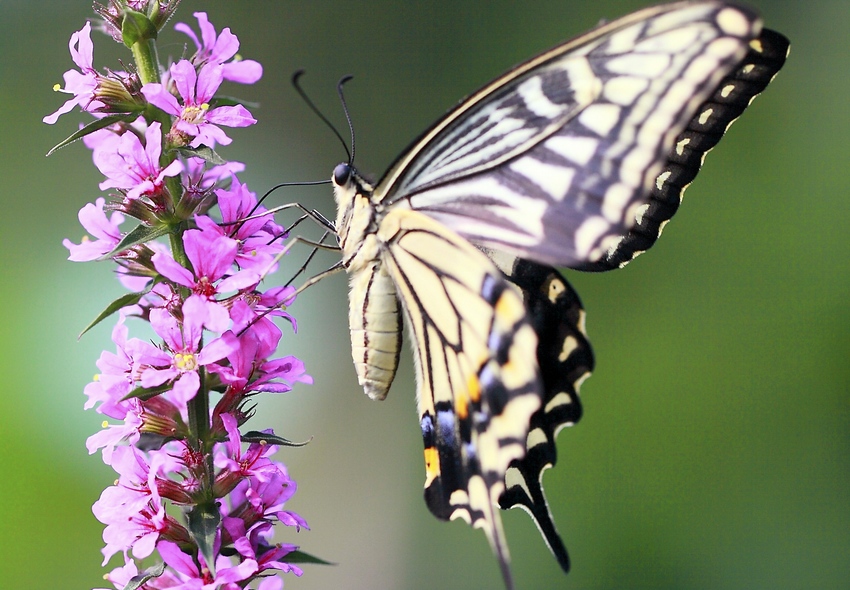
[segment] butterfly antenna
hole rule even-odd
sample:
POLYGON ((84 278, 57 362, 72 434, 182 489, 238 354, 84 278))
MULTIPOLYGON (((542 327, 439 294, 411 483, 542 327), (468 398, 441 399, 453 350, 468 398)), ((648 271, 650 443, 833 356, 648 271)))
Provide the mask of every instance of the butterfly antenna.
MULTIPOLYGON (((308 106, 332 131, 340 141, 348 157, 350 163, 353 161, 353 138, 352 141, 352 148, 351 152, 338 130, 318 108, 309 97, 300 85, 299 79, 304 73, 303 69, 295 72, 292 77, 292 82, 293 86, 308 106)), ((351 127, 351 123, 349 119, 349 127, 351 127)), ((346 114, 347 117, 347 109, 346 114)))
POLYGON ((344 84, 353 79, 353 75, 347 75, 342 78, 337 85, 337 89, 349 128, 351 139, 351 151, 349 163, 350 165, 354 163, 355 147, 355 134, 352 122, 343 91, 344 84))

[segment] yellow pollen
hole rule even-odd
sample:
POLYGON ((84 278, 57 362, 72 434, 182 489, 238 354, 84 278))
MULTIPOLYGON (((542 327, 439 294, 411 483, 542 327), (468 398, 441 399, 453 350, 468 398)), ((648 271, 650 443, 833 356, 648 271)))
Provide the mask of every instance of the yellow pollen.
POLYGON ((205 111, 209 109, 209 105, 205 103, 205 104, 198 106, 188 106, 183 109, 181 116, 182 119, 192 124, 198 124, 203 123, 205 111))
POLYGON ((102 428, 107 428, 109 425, 108 421, 104 420, 102 423, 102 428))
POLYGON ((93 381, 98 382, 100 379, 100 374, 95 374, 93 377, 93 381))
POLYGON ((210 107, 211 106, 207 103, 204 103, 200 105, 200 109, 203 111, 208 111, 210 107))
POLYGON ((53 89, 53 91, 57 92, 61 90, 61 85, 57 83, 52 87, 53 89))
POLYGON ((175 364, 178 369, 185 372, 193 371, 197 369, 197 363, 195 355, 190 353, 175 353, 174 358, 175 364))

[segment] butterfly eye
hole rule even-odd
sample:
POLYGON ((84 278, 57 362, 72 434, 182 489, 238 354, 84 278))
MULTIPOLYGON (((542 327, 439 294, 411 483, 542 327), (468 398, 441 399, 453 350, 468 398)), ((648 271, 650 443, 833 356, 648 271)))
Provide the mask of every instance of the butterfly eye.
POLYGON ((334 168, 333 175, 333 180, 334 184, 338 186, 342 186, 346 185, 349 181, 351 176, 351 166, 347 163, 340 163, 334 168))

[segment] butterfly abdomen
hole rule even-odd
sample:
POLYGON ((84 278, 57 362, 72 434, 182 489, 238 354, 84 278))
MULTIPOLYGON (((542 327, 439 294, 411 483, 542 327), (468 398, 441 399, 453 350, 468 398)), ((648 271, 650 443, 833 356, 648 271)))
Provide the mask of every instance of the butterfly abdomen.
POLYGON ((350 274, 351 291, 350 296, 349 321, 353 358, 359 382, 368 396, 373 399, 385 399, 397 369, 401 344, 401 322, 395 288, 390 278, 386 273, 380 261, 371 262, 364 268, 350 274))

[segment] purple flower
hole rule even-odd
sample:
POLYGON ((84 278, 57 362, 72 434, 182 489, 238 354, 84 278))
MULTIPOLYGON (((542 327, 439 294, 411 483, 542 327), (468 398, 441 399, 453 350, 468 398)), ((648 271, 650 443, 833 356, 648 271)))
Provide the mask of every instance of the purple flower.
POLYGON ((206 161, 201 158, 187 158, 184 177, 184 186, 197 192, 204 192, 213 188, 220 183, 228 182, 232 179, 235 179, 235 175, 245 170, 245 164, 240 162, 230 161, 222 165, 206 168, 206 161))
POLYGON ((278 464, 267 458, 277 451, 277 447, 273 445, 254 443, 250 444, 248 450, 243 453, 241 449, 241 438, 236 420, 231 414, 226 413, 221 415, 222 422, 228 434, 228 442, 226 446, 226 454, 218 453, 215 460, 215 465, 222 469, 220 479, 231 479, 237 482, 246 478, 251 478, 261 482, 268 481, 278 473, 278 464))
POLYGON ((197 50, 191 61, 198 67, 208 63, 223 65, 223 79, 245 84, 252 84, 259 80, 263 73, 262 66, 254 60, 241 60, 237 58, 230 61, 237 54, 239 47, 239 42, 236 36, 232 34, 230 28, 224 28, 217 37, 214 26, 210 23, 205 12, 195 12, 194 15, 197 19, 201 33, 202 43, 188 25, 183 23, 175 24, 175 29, 188 35, 196 45, 197 50))
POLYGON ((306 520, 284 507, 297 488, 282 464, 271 459, 277 448, 259 441, 243 446, 239 426, 256 413, 251 394, 288 392, 295 381, 313 382, 296 357, 274 358, 284 332, 272 321, 276 316, 296 325, 285 309, 294 297, 291 286, 259 291, 260 280, 277 268, 286 233, 236 175, 246 167, 237 161, 213 166, 199 153, 175 156, 175 148, 224 145, 232 142, 222 127, 245 127, 257 122, 246 108, 215 97, 223 80, 249 84, 261 79, 263 71, 259 63, 239 58, 239 39, 226 27, 218 33, 204 12, 195 13, 199 30, 182 23, 176 26, 197 46, 193 57, 176 62, 165 72, 158 61, 153 38, 173 13, 180 0, 101 0, 94 9, 105 20, 99 26, 120 42, 146 40, 133 47, 136 64, 121 72, 93 69, 92 23, 73 34, 69 43, 74 68, 64 73, 64 87, 55 88, 71 96, 56 112, 43 118, 49 124, 78 106, 101 124, 78 128, 97 168, 104 175, 99 188, 119 193, 112 204, 102 197, 80 209, 78 217, 87 235, 79 244, 64 240, 71 261, 89 261, 111 255, 122 284, 134 294, 116 302, 124 301, 112 333, 115 348, 103 352, 97 362, 98 374, 85 388, 86 404, 110 420, 85 442, 90 453, 98 452, 119 476, 92 507, 95 515, 104 525, 104 564, 120 552, 124 563, 105 578, 117 588, 127 587, 140 572, 137 560, 153 558, 155 550, 168 567, 162 575, 143 583, 149 590, 281 590, 283 582, 274 572, 303 572, 284 560, 298 546, 272 542, 274 524, 307 529, 306 520), (212 499, 221 514, 221 527, 210 537, 185 514, 212 499), (152 341, 132 338, 124 319, 131 316, 149 324, 156 336, 152 341), (120 230, 127 215, 141 221, 131 246, 115 253, 127 233, 120 230), (221 211, 220 223, 205 214, 216 203, 221 211), (141 79, 153 80, 162 72, 161 82, 142 86, 141 79), (140 28, 125 29, 128 15, 140 28), (161 237, 169 231, 171 250, 161 237), (208 418, 208 429, 198 423, 208 418))
POLYGON ((207 328, 217 332, 223 332, 229 323, 229 317, 226 309, 215 300, 215 296, 221 293, 246 289, 256 285, 260 279, 259 274, 251 269, 242 270, 224 278, 230 273, 237 254, 238 246, 237 241, 221 235, 216 231, 190 230, 183 234, 184 249, 193 269, 194 273, 178 263, 170 256, 164 253, 157 253, 152 258, 152 262, 159 273, 177 284, 191 289, 194 294, 200 297, 207 309, 207 328))
POLYGON ((193 294, 188 298, 182 308, 183 321, 181 325, 166 309, 153 309, 150 313, 150 322, 154 330, 164 341, 164 351, 150 344, 145 345, 146 350, 135 360, 146 365, 141 374, 141 386, 148 388, 156 387, 167 382, 172 382, 172 390, 167 394, 170 400, 182 406, 195 396, 200 385, 200 379, 198 372, 201 368, 232 353, 239 344, 232 332, 227 332, 220 337, 200 347, 203 328, 208 321, 207 307, 203 298, 193 294))
POLYGON ((150 103, 177 118, 170 134, 178 131, 193 138, 189 144, 192 148, 202 145, 213 147, 217 144, 228 145, 232 140, 217 126, 244 127, 257 122, 243 106, 223 106, 211 109, 209 104, 223 80, 223 66, 216 64, 203 65, 198 73, 188 60, 182 60, 171 66, 170 73, 183 104, 181 105, 173 95, 161 83, 147 83, 142 88, 142 92, 150 103))
POLYGON ((141 403, 137 400, 127 400, 128 404, 136 409, 132 412, 128 412, 122 424, 118 425, 110 425, 104 421, 104 429, 94 434, 87 439, 86 444, 89 454, 94 454, 99 448, 103 448, 103 460, 105 464, 112 465, 114 453, 121 443, 135 444, 140 438, 140 429, 143 423, 141 416, 142 412, 141 403))
POLYGON ((96 100, 95 95, 100 76, 93 67, 93 45, 91 39, 91 26, 88 21, 81 30, 72 34, 69 44, 72 59, 80 71, 68 70, 63 76, 65 84, 64 88, 55 87, 55 90, 71 94, 74 96, 66 101, 56 112, 43 118, 43 123, 54 124, 61 115, 71 111, 78 104, 83 110, 94 111, 104 106, 102 102, 96 100))
POLYGON ((177 544, 167 541, 161 541, 156 548, 165 563, 173 569, 182 584, 167 587, 182 590, 214 590, 220 588, 228 590, 242 588, 235 582, 241 582, 250 578, 257 572, 257 561, 250 559, 246 559, 234 567, 228 558, 220 555, 216 558, 214 576, 206 565, 202 555, 198 555, 197 562, 189 555, 181 551, 177 544), (200 570, 197 563, 201 564, 200 570))
POLYGON ((128 339, 128 330, 124 322, 123 313, 113 329, 112 338, 116 346, 116 352, 103 351, 96 365, 100 372, 85 390, 88 400, 84 406, 87 410, 98 404, 97 412, 115 419, 124 420, 133 405, 123 398, 134 388, 139 375, 139 367, 135 360, 144 342, 136 338, 128 339))
POLYGON ((266 572, 270 570, 278 570, 284 573, 293 572, 296 576, 300 576, 304 573, 300 568, 291 564, 281 561, 282 557, 298 549, 298 545, 279 543, 274 545, 270 540, 274 533, 273 523, 262 520, 254 524, 250 530, 246 530, 242 519, 225 517, 222 521, 224 527, 233 540, 234 547, 243 557, 256 560, 258 564, 258 573, 266 572))
POLYGON ((149 464, 145 454, 133 447, 120 447, 115 450, 112 466, 119 474, 118 483, 105 489, 100 498, 93 506, 93 513, 99 521, 107 525, 102 536, 106 544, 103 550, 104 564, 117 552, 132 549, 136 558, 143 558, 149 556, 153 550, 161 532, 168 528, 167 518, 162 501, 157 489, 156 478, 159 470, 164 464, 160 453, 155 455, 160 461, 149 464))
POLYGON ((69 250, 70 254, 68 259, 72 261, 89 261, 94 260, 113 250, 123 236, 118 226, 124 221, 124 216, 118 212, 114 212, 108 219, 104 211, 105 199, 99 197, 94 204, 88 203, 79 211, 78 218, 81 224, 87 232, 97 239, 93 241, 86 235, 78 246, 67 239, 63 240, 63 245, 69 250))
POLYGON ((122 590, 131 580, 134 576, 138 575, 139 571, 135 561, 125 554, 124 557, 125 562, 124 566, 115 568, 108 573, 104 578, 106 581, 110 582, 114 585, 114 589, 95 588, 94 590, 122 590))
POLYGON ((240 183, 235 177, 230 190, 219 189, 215 192, 222 217, 222 222, 220 226, 208 218, 195 218, 200 227, 221 233, 239 241, 237 263, 243 268, 253 268, 264 274, 276 271, 275 257, 284 248, 280 240, 286 236, 284 228, 274 222, 273 216, 261 216, 267 212, 266 208, 258 204, 255 193, 251 192, 245 184, 240 183), (249 216, 254 218, 246 220, 249 216))
POLYGON ((125 190, 128 199, 154 195, 161 191, 166 178, 178 175, 182 169, 182 164, 176 159, 163 169, 160 164, 160 158, 162 151, 162 138, 161 127, 158 122, 153 122, 145 132, 145 146, 134 133, 126 132, 120 138, 116 152, 97 149, 92 153, 96 167, 108 178, 99 185, 101 189, 114 188, 125 190))

